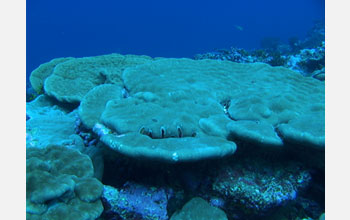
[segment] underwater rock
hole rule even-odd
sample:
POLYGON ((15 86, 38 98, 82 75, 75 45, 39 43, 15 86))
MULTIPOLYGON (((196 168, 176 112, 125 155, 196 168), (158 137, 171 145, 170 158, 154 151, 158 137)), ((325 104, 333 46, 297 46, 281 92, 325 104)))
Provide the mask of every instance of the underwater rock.
POLYGON ((211 197, 209 201, 210 205, 215 207, 222 208, 225 206, 225 202, 222 198, 216 197, 211 197))
POLYGON ((95 219, 102 213, 103 207, 100 198, 102 194, 102 185, 97 179, 93 178, 93 167, 90 158, 76 150, 62 146, 57 146, 51 145, 44 149, 34 148, 27 149, 26 172, 26 185, 27 219, 74 219, 78 220, 95 219))
POLYGON ((168 189, 145 186, 136 183, 130 182, 126 182, 121 189, 117 189, 106 185, 105 184, 102 199, 106 208, 104 215, 109 219, 114 219, 118 217, 123 220, 133 219, 148 220, 168 220, 167 211, 167 204, 169 199, 172 195, 172 190, 168 189))
POLYGON ((297 53, 292 55, 288 55, 286 58, 287 60, 286 67, 301 73, 302 75, 307 76, 311 76, 315 75, 314 72, 320 70, 324 69, 325 65, 325 44, 323 41, 322 44, 319 46, 315 48, 309 49, 302 49, 297 53))
POLYGON ((230 50, 218 50, 214 52, 210 52, 202 54, 196 54, 194 57, 195 60, 208 59, 222 60, 226 60, 239 63, 248 63, 259 62, 258 57, 260 56, 255 56, 247 51, 243 49, 231 47, 230 50))
POLYGON ((194 57, 195 60, 207 59, 222 60, 226 60, 239 63, 253 63, 260 62, 269 64, 272 66, 282 66, 298 72, 304 76, 311 76, 322 81, 324 80, 324 73, 318 77, 313 76, 317 76, 314 72, 322 69, 325 65, 325 53, 324 28, 322 34, 317 33, 316 41, 309 40, 316 37, 314 36, 308 39, 308 38, 303 41, 299 41, 292 37, 291 40, 290 45, 281 44, 273 46, 269 46, 263 49, 247 50, 232 47, 228 50, 224 49, 220 49, 214 52, 210 52, 202 54, 196 54, 194 57))
POLYGON ((228 219, 224 211, 216 207, 212 206, 207 202, 203 199, 199 197, 195 197, 185 204, 181 210, 176 212, 171 216, 170 220, 190 220, 188 219, 195 220, 226 220, 228 219))
POLYGON ((234 162, 236 163, 222 168, 218 171, 218 176, 216 177, 212 188, 224 197, 226 202, 225 207, 235 207, 247 213, 253 213, 261 215, 267 212, 269 210, 284 205, 289 202, 296 199, 299 191, 307 187, 311 179, 311 176, 308 170, 304 169, 302 166, 289 162, 285 164, 271 163, 265 162, 261 159, 258 160, 245 159, 234 162))
POLYGON ((307 219, 311 219, 316 220, 322 219, 322 215, 324 218, 324 214, 323 216, 325 210, 324 205, 311 199, 303 197, 298 197, 295 202, 295 208, 305 215, 303 216, 308 216, 309 218, 307 219), (323 208, 321 207, 322 205, 323 207, 323 208))

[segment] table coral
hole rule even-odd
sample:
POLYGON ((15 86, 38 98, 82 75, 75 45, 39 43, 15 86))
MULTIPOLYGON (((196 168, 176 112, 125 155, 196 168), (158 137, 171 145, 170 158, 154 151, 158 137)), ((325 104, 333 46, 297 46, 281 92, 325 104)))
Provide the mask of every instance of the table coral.
MULTIPOLYGON (((142 157, 167 161, 189 161, 220 157, 234 153, 236 147, 232 141, 248 142, 264 146, 283 146, 289 143, 305 144, 322 150, 324 146, 324 83, 314 79, 304 77, 297 73, 282 67, 272 67, 268 65, 259 63, 247 64, 240 64, 227 61, 178 59, 164 58, 136 66, 126 68, 121 75, 125 88, 128 92, 128 96, 121 99, 119 90, 112 94, 117 98, 102 98, 104 103, 83 101, 80 106, 89 106, 80 109, 80 115, 86 115, 98 106, 99 110, 93 121, 109 128, 113 132, 100 139, 113 149, 129 156, 142 157), (317 119, 319 127, 306 126, 310 114, 317 119), (187 151, 190 155, 180 156, 181 151, 175 149, 181 145, 186 145, 187 151), (204 146, 200 139, 204 137, 215 140, 204 146), (196 157, 191 151, 205 152, 196 157), (301 134, 310 134, 305 140, 301 134), (216 145, 226 139, 228 143, 216 145)), ((87 96, 94 96, 90 91, 87 96)))

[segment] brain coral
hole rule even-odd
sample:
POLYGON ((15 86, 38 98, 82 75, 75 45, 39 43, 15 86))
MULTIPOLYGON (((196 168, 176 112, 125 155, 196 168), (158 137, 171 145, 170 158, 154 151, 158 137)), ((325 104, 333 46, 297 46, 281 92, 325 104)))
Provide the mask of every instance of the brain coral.
POLYGON ((62 102, 75 103, 79 103, 86 93, 91 89, 98 85, 106 83, 111 83, 119 85, 123 85, 121 74, 124 69, 128 67, 153 61, 152 57, 145 56, 129 55, 111 54, 109 55, 105 55, 93 57, 76 58, 62 63, 55 67, 52 74, 45 80, 44 87, 46 93, 51 96, 62 102))
MULTIPOLYGON (((281 146, 288 142, 304 144, 320 148, 324 148, 324 83, 314 79, 304 77, 297 73, 285 68, 275 67, 260 63, 244 64, 213 60, 167 59, 164 58, 141 65, 126 68, 121 75, 123 86, 130 96, 121 100, 119 93, 109 100, 103 99, 104 105, 98 113, 99 123, 103 124, 109 131, 100 139, 106 144, 115 150, 128 155, 138 157, 145 157, 170 161, 182 161, 197 160, 207 158, 220 157, 234 153, 236 147, 232 140, 246 141, 266 146, 281 146), (308 118, 311 114, 316 119, 318 127, 308 125, 308 118)), ((82 107, 79 115, 84 115, 86 110, 82 107)), ((90 101, 89 108, 94 109, 94 103, 90 101)), ((86 105, 84 100, 80 105, 86 105)))
POLYGON ((86 155, 82 154, 77 150, 65 147, 51 145, 44 149, 32 148, 27 149, 26 171, 27 169, 26 183, 27 219, 46 219, 50 220, 72 219, 78 220, 95 219, 102 213, 103 207, 100 198, 103 191, 103 185, 97 179, 93 178, 93 167, 90 158, 86 155))

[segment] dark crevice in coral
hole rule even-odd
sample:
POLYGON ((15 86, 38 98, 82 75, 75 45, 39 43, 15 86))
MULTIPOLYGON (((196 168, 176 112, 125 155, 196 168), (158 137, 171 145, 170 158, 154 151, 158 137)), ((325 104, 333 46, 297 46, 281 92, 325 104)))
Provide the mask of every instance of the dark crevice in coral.
POLYGON ((165 128, 162 126, 160 129, 161 133, 161 137, 162 139, 165 138, 165 128))
POLYGON ((220 102, 220 103, 223 107, 225 115, 230 119, 234 121, 236 121, 236 119, 235 119, 229 114, 228 110, 230 106, 231 102, 231 100, 229 99, 227 99, 220 102))
POLYGON ((100 85, 108 83, 108 81, 106 73, 105 74, 102 70, 100 73, 99 71, 99 75, 101 78, 101 84, 100 85))
POLYGON ((121 92, 122 92, 122 96, 123 98, 127 98, 131 95, 128 94, 130 94, 127 88, 124 86, 121 92))
MULTIPOLYGON (((127 98, 130 97, 130 89, 128 89, 126 83, 125 85, 125 81, 123 77, 121 75, 119 78, 122 83, 123 88, 122 91, 122 96, 123 98, 127 98)), ((123 69, 122 72, 124 71, 123 69)))
POLYGON ((178 126, 177 129, 179 136, 179 138, 183 137, 182 130, 180 126, 178 126))
POLYGON ((274 125, 274 131, 277 136, 284 142, 284 138, 280 131, 279 132, 278 126, 280 125, 276 125, 275 127, 274 125))
POLYGON ((67 102, 61 102, 59 101, 54 97, 48 95, 48 96, 50 99, 50 101, 52 105, 56 105, 62 109, 67 113, 69 113, 73 111, 79 107, 80 103, 80 102, 69 103, 67 102))
POLYGON ((190 134, 192 135, 184 135, 183 131, 180 125, 176 127, 177 134, 167 134, 167 130, 166 127, 162 126, 160 127, 159 131, 159 136, 154 135, 154 134, 153 130, 146 127, 142 126, 139 131, 140 134, 148 136, 153 139, 157 139, 174 138, 190 137, 194 137, 198 134, 195 131, 190 134))

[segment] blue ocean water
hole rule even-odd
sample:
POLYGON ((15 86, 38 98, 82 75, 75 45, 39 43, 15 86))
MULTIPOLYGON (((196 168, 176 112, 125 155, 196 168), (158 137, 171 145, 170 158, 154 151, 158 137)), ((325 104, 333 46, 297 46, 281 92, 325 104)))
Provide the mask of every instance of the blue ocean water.
POLYGON ((151 56, 176 57, 192 57, 196 54, 211 51, 216 48, 238 47, 247 49, 258 48, 263 37, 279 37, 283 42, 294 36, 303 39, 316 21, 324 21, 325 15, 325 2, 321 0, 298 0, 290 1, 268 0, 263 1, 255 0, 247 0, 243 1, 235 0, 200 1, 179 0, 175 1, 153 0, 144 1, 138 0, 119 1, 115 0, 94 1, 90 0, 60 1, 27 0, 27 76, 41 64, 54 58, 71 56, 75 57, 90 56, 112 53, 133 54, 142 54, 151 56))

